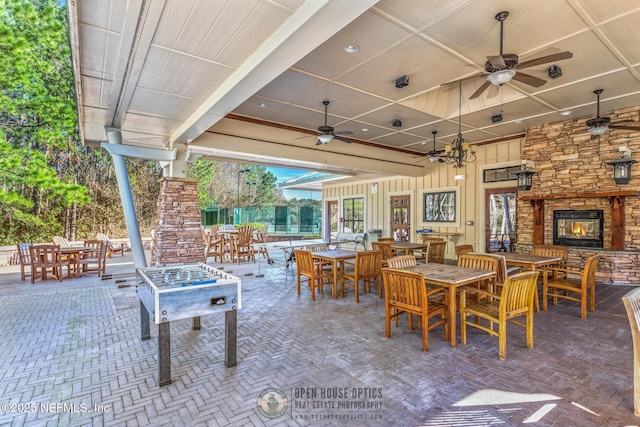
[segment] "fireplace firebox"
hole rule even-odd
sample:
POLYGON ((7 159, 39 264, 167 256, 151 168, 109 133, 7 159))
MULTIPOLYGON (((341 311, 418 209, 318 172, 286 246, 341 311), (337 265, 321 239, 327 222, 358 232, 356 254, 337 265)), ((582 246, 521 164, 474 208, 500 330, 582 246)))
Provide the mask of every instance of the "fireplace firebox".
POLYGON ((554 210, 553 215, 553 245, 574 246, 603 248, 603 225, 604 219, 602 210, 554 210))

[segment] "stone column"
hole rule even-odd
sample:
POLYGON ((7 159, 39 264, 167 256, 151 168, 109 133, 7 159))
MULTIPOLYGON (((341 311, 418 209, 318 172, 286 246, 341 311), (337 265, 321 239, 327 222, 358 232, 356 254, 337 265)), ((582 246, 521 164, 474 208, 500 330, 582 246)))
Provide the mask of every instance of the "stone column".
POLYGON ((154 228, 155 232, 154 242, 151 257, 151 266, 163 266, 171 264, 184 264, 200 262, 205 262, 204 249, 204 243, 201 228, 201 218, 197 190, 197 179, 163 177, 157 207, 157 217, 154 228))

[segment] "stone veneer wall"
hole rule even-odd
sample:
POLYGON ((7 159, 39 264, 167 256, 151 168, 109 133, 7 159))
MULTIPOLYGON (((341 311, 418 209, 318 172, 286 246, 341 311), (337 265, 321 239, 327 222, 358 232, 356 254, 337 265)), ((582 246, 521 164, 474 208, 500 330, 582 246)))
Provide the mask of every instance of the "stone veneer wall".
MULTIPOLYGON (((640 131, 620 130, 610 130, 598 138, 587 133, 586 119, 572 120, 529 128, 522 149, 522 159, 535 162, 535 168, 538 172, 533 178, 532 190, 520 191, 519 195, 543 196, 554 195, 569 195, 627 190, 640 191, 640 162, 632 166, 632 178, 629 184, 617 185, 613 179, 613 167, 604 162, 620 158, 618 147, 627 145, 632 151, 632 158, 640 161, 640 131)), ((602 256, 597 273, 597 282, 640 284, 640 196, 626 196, 625 201, 625 224, 624 251, 611 251, 611 207, 608 198, 564 198, 544 201, 544 244, 552 244, 553 209, 600 209, 604 211, 604 249, 570 247, 569 265, 583 266, 587 257, 597 253, 602 256)), ((530 202, 518 200, 517 214, 519 251, 529 251, 533 241, 533 214, 530 202)), ((628 120, 635 121, 640 128, 640 107, 632 107, 601 115, 611 117, 612 123, 628 120)))
POLYGON ((201 217, 197 189, 197 180, 184 178, 163 178, 157 205, 157 217, 154 229, 155 234, 151 260, 151 266, 162 266, 172 264, 183 264, 199 262, 205 262, 204 253, 204 243, 201 228, 201 217))

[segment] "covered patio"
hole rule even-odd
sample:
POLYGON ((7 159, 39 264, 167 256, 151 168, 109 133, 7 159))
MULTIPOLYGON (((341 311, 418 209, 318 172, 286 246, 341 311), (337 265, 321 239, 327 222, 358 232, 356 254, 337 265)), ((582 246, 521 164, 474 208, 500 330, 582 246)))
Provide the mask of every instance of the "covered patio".
POLYGON ((203 316, 201 331, 192 331, 188 320, 172 322, 172 384, 159 388, 157 381, 157 329, 152 325, 152 340, 140 341, 139 304, 133 281, 117 274, 134 271, 131 252, 108 260, 107 272, 115 277, 104 281, 92 276, 62 281, 20 282, 17 267, 0 267, 0 323, 13 337, 3 339, 0 361, 2 403, 12 404, 0 413, 1 425, 210 425, 432 425, 581 425, 608 426, 639 425, 633 414, 633 385, 631 333, 620 297, 631 288, 618 285, 597 285, 597 311, 580 320, 578 305, 563 302, 535 315, 535 347, 527 350, 522 329, 509 329, 506 360, 498 360, 497 339, 470 330, 467 344, 452 348, 443 338, 441 329, 432 332, 429 353, 420 352, 420 331, 408 331, 404 317, 389 339, 384 337, 384 307, 377 294, 364 294, 357 306, 351 297, 332 299, 329 286, 312 301, 307 288, 297 297, 293 275, 278 264, 214 264, 242 278, 243 306, 238 312, 238 366, 224 368, 224 315, 203 316), (275 419, 258 409, 258 399, 268 389, 277 389, 287 397, 287 410, 275 419), (346 397, 337 396, 338 389, 345 391, 346 397))

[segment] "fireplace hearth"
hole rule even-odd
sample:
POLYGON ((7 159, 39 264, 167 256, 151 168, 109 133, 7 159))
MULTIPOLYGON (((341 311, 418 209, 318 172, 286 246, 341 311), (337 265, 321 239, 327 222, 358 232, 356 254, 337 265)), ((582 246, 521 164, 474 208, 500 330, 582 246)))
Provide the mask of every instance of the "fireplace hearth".
POLYGON ((553 215, 553 245, 603 248, 603 226, 604 218, 602 210, 554 210, 553 215))

